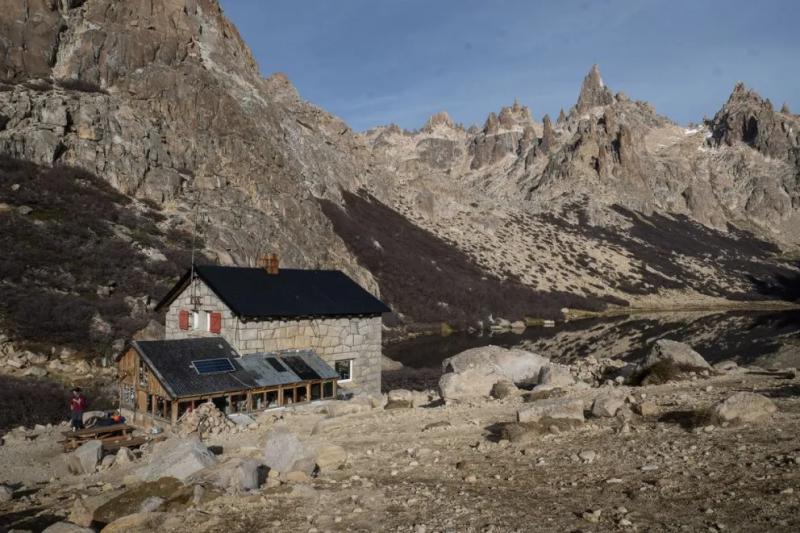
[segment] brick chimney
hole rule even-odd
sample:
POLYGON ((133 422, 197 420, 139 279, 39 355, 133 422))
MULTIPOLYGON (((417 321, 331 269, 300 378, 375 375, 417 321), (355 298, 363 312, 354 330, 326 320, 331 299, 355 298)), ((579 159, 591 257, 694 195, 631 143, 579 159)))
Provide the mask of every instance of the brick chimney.
POLYGON ((273 253, 269 256, 262 257, 262 266, 266 271, 269 275, 275 275, 279 274, 279 259, 277 254, 273 253))

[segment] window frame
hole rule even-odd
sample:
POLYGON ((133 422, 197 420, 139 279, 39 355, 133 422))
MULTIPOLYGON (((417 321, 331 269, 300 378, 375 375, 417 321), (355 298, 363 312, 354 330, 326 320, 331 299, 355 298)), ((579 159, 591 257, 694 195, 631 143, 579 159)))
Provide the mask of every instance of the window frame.
POLYGON ((201 331, 201 328, 199 327, 200 317, 200 310, 191 310, 190 313, 190 318, 189 329, 193 331, 201 331))
POLYGON ((341 359, 334 361, 334 370, 339 374, 339 378, 337 378, 337 382, 342 383, 347 383, 352 382, 353 378, 354 361, 353 357, 348 359, 341 359), (348 363, 348 370, 347 374, 349 376, 345 379, 341 378, 341 374, 337 368, 340 363, 348 363))

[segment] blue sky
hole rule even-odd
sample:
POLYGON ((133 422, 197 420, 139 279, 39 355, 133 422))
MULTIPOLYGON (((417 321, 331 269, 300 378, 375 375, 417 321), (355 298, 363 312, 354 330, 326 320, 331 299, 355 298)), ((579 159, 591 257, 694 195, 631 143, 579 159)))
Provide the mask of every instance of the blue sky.
POLYGON ((796 114, 800 111, 800 1, 614 0, 541 2, 510 0, 221 0, 225 13, 235 23, 255 55, 265 76, 275 72, 285 72, 304 98, 341 117, 357 131, 392 122, 409 129, 420 128, 431 114, 445 109, 457 122, 482 124, 488 113, 515 101, 529 106, 538 120, 547 112, 553 116, 575 104, 582 79, 594 63, 599 64, 605 83, 614 91, 625 91, 631 98, 650 101, 661 113, 680 123, 701 120, 704 115, 712 116, 724 102, 739 79, 779 107, 785 100, 796 114))

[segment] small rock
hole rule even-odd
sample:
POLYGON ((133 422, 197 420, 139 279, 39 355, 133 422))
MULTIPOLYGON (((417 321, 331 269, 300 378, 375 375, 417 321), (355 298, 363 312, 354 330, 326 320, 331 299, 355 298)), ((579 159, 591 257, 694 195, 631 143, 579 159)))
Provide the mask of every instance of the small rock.
POLYGON ((515 395, 519 393, 519 389, 512 382, 508 381, 499 381, 493 385, 491 392, 492 397, 498 399, 502 399, 510 397, 515 395))
POLYGON ((601 397, 594 400, 591 411, 593 416, 598 417, 614 417, 622 406, 624 405, 624 401, 621 398, 610 396, 608 397, 601 397))
POLYGON ((633 406, 633 410, 638 414, 645 417, 654 416, 658 414, 659 412, 658 406, 653 402, 649 401, 644 401, 633 406))
POLYGON ((591 463, 595 460, 597 456, 596 452, 595 452, 591 450, 587 450, 580 452, 578 455, 580 459, 586 463, 591 463))

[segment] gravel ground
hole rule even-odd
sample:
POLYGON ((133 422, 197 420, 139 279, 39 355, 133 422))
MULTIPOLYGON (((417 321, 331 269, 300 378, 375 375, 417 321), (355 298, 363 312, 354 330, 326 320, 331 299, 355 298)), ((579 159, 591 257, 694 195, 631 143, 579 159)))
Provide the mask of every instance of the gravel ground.
MULTIPOLYGON (((747 372, 659 386, 619 388, 638 402, 653 402, 657 412, 645 417, 590 418, 576 429, 529 435, 518 443, 499 439, 501 425, 514 421, 516 412, 523 404, 520 398, 479 402, 469 405, 370 411, 329 420, 311 436, 324 415, 310 410, 284 413, 283 418, 303 439, 328 441, 344 446, 351 457, 342 468, 324 474, 308 483, 287 484, 242 495, 227 495, 185 512, 171 514, 161 528, 165 531, 417 531, 800 531, 800 380, 779 373, 747 372), (771 398, 779 409, 769 422, 736 427, 693 427, 693 412, 704 409, 738 391, 757 391, 771 398)), ((0 529, 29 508, 44 517, 62 515, 76 493, 101 489, 103 482, 119 483, 126 471, 114 469, 82 479, 57 473, 58 453, 44 441, 23 446, 14 442, 0 448, 0 470, 4 481, 22 480, 34 488, 24 498, 0 504, 0 529), (54 476, 60 479, 38 485, 34 484, 54 476)), ((273 417, 263 417, 257 430, 217 439, 225 455, 246 454, 262 441, 273 417)), ((598 389, 571 392, 589 405, 598 389)))

